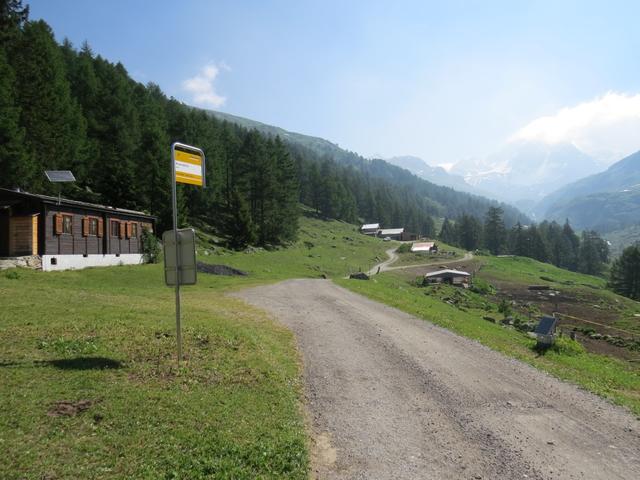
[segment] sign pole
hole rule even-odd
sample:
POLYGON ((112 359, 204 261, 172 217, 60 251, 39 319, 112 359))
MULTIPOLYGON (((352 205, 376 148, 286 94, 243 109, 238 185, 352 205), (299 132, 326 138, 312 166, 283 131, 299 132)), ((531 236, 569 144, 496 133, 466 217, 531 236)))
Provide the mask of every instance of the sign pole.
POLYGON ((177 361, 179 367, 182 357, 181 319, 181 301, 180 294, 181 272, 180 270, 181 264, 178 232, 177 209, 177 185, 176 180, 175 155, 175 142, 172 146, 172 158, 171 162, 172 166, 172 192, 173 214, 173 228, 175 247, 176 269, 175 296, 175 303, 177 342, 177 361))
POLYGON ((194 229, 178 230, 177 182, 184 183, 205 188, 206 184, 205 156, 203 151, 199 148, 177 142, 174 142, 171 146, 173 230, 170 237, 163 236, 165 247, 165 280, 167 284, 171 285, 170 275, 175 271, 175 306, 176 318, 177 362, 179 367, 182 357, 181 310, 180 288, 181 284, 187 285, 196 283, 197 264, 195 250, 195 234, 194 229), (170 238, 174 241, 175 269, 168 263, 166 244, 170 242, 170 238), (191 252, 184 251, 186 265, 183 264, 183 248, 188 248, 191 252), (184 238, 184 242, 180 239, 184 238))

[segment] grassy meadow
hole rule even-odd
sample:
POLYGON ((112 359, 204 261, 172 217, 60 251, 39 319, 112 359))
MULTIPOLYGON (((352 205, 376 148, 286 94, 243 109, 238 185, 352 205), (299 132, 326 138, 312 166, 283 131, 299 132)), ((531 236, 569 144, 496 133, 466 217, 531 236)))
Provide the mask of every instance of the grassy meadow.
POLYGON ((127 266, 46 273, 19 269, 0 272, 0 443, 3 451, 0 472, 1 479, 222 478, 308 478, 308 450, 301 399, 300 366, 292 334, 260 311, 224 294, 229 290, 292 277, 342 277, 351 269, 364 268, 383 257, 388 244, 358 235, 354 226, 302 217, 299 241, 287 249, 203 255, 204 247, 199 248, 201 261, 231 265, 250 274, 245 277, 225 277, 199 274, 198 285, 183 288, 183 349, 186 360, 179 367, 176 362, 174 301, 173 290, 164 285, 162 265, 127 266))

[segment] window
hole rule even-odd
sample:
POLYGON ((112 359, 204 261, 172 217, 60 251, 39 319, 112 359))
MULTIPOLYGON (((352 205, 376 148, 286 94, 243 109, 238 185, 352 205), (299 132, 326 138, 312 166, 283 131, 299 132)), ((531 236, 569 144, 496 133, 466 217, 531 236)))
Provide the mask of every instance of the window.
POLYGON ((134 222, 132 222, 131 225, 131 234, 130 236, 134 238, 138 236, 138 224, 134 222))
POLYGON ((98 236, 98 223, 99 223, 97 218, 90 218, 88 219, 89 225, 89 235, 94 236, 98 236))
POLYGON ((65 234, 73 234, 72 230, 73 218, 71 215, 62 215, 62 233, 65 234))
POLYGON ((111 236, 114 237, 118 237, 120 232, 120 228, 119 223, 118 221, 113 221, 112 219, 111 224, 111 236))

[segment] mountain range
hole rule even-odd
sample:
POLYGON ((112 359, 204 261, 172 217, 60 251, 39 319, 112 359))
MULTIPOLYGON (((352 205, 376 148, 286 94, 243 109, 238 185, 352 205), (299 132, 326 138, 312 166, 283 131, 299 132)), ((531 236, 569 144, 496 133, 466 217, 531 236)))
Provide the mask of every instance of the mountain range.
POLYGON ((563 187, 544 198, 536 207, 538 215, 552 220, 563 221, 568 217, 576 228, 583 229, 593 229, 604 233, 616 231, 640 224, 640 152, 636 152, 614 164, 603 172, 586 177, 563 187))

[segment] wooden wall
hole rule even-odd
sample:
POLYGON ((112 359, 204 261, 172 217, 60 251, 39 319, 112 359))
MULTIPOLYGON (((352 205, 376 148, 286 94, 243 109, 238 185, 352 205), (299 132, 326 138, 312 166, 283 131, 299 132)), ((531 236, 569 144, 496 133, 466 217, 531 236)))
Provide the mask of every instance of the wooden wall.
POLYGON ((26 216, 14 216, 10 218, 9 225, 9 256, 13 256, 34 255, 38 253, 38 220, 37 215, 30 215, 26 216))
POLYGON ((2 210, 0 213, 0 257, 9 256, 9 210, 2 210))
POLYGON ((48 255, 65 254, 114 254, 141 253, 141 242, 140 235, 143 222, 148 222, 148 220, 143 220, 130 216, 101 212, 80 208, 49 206, 45 220, 45 247, 43 253, 48 255), (137 233, 135 237, 127 238, 127 234, 111 236, 111 219, 120 222, 133 222, 137 224, 137 233), (83 236, 82 223, 84 217, 102 218, 103 224, 103 236, 89 235, 83 236), (72 216, 72 234, 55 234, 55 216, 59 213, 72 216))

